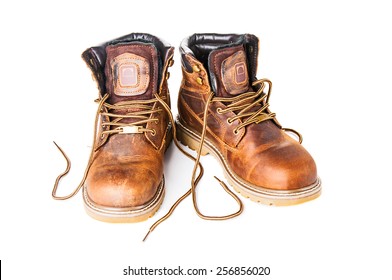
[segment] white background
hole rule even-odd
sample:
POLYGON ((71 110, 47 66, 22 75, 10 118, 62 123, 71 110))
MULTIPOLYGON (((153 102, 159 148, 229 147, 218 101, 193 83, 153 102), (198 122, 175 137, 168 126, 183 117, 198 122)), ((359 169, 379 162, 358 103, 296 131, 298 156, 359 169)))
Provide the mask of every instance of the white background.
MULTIPOLYGON (((167 1, 79 1, 75 5, 56 1, 3 1, 0 8, 1 40, 1 110, 0 255, 3 279, 159 279, 163 277, 122 277, 122 270, 128 266, 201 268, 216 271, 217 266, 270 266, 271 274, 268 279, 391 279, 392 242, 391 217, 392 209, 391 192, 391 73, 392 61, 391 10, 386 1, 326 1, 321 4, 314 1, 235 1, 167 1), (170 219, 158 227, 145 244, 141 241, 150 225, 167 211, 175 200, 188 189, 193 164, 172 145, 167 154, 165 171, 167 192, 163 205, 153 218, 138 224, 109 224, 96 221, 85 214, 81 194, 68 201, 55 201, 50 197, 54 178, 65 169, 65 162, 53 144, 53 139, 62 146, 72 160, 71 174, 62 181, 60 192, 65 195, 79 183, 89 156, 98 91, 80 55, 86 48, 132 32, 147 32, 162 38, 176 47, 175 63, 171 70, 170 87, 175 115, 177 95, 181 76, 178 46, 183 38, 196 32, 253 33, 260 38, 259 78, 268 77, 274 83, 270 107, 284 126, 295 128, 303 134, 305 146, 315 158, 323 184, 323 194, 318 200, 292 207, 267 207, 243 198, 245 209, 241 217, 221 222, 204 221, 196 216, 190 198, 181 204, 170 219)), ((221 167, 211 156, 201 158, 207 172, 199 188, 199 200, 204 213, 223 214, 235 210, 236 206, 212 178, 214 174, 223 179, 221 167)), ((239 277, 219 277, 211 273, 206 277, 182 277, 177 279, 243 279, 239 277)), ((245 279, 264 279, 250 276, 245 279)))

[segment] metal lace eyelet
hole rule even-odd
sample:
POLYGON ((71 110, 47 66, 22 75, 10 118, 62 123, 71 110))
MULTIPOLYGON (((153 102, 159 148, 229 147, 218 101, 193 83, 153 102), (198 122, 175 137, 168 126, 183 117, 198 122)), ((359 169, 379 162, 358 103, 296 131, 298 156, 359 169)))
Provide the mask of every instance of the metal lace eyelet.
POLYGON ((101 134, 101 137, 100 137, 102 141, 104 138, 104 134, 101 134))
POLYGON ((156 130, 154 129, 152 129, 151 135, 154 136, 156 135, 156 130))
POLYGON ((239 131, 236 129, 234 129, 233 132, 236 136, 237 135, 239 134, 239 131))
POLYGON ((193 65, 192 67, 193 71, 197 73, 200 72, 200 69, 198 65, 193 65))
POLYGON ((230 118, 227 118, 226 121, 230 126, 233 122, 234 121, 230 118))
POLYGON ((203 85, 203 79, 201 77, 197 77, 196 80, 199 85, 203 85))
POLYGON ((216 110, 216 111, 218 114, 222 114, 222 108, 218 107, 216 110))

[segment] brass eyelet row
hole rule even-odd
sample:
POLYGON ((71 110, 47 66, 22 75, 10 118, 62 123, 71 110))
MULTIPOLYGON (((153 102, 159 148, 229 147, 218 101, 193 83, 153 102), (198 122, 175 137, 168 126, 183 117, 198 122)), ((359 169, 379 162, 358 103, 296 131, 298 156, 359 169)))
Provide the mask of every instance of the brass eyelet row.
MULTIPOLYGON (((218 107, 216 110, 217 113, 221 115, 222 114, 223 114, 222 110, 223 112, 222 108, 218 107)), ((230 126, 233 122, 234 121, 230 118, 227 118, 226 121, 230 126)))
MULTIPOLYGON (((172 67, 174 63, 174 60, 172 59, 171 58, 168 62, 168 67, 172 67)), ((170 72, 167 71, 165 78, 167 81, 170 77, 170 72)))
MULTIPOLYGON (((193 65, 192 67, 193 71, 197 73, 201 72, 201 70, 199 66, 197 65, 193 65)), ((203 85, 203 78, 199 76, 199 77, 196 78, 196 80, 199 85, 203 85)))

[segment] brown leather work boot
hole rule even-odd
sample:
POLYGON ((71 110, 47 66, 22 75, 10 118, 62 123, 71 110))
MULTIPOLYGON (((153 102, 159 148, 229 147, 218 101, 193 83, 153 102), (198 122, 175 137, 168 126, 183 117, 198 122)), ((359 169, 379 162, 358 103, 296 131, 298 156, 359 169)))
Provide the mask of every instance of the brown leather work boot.
POLYGON ((224 169, 226 177, 232 186, 243 195, 255 201, 271 205, 289 205, 304 202, 318 197, 322 191, 314 160, 301 144, 302 138, 295 130, 282 128, 275 116, 269 109, 269 100, 272 83, 267 79, 258 80, 256 76, 258 53, 258 39, 254 35, 216 34, 195 34, 181 42, 181 47, 183 78, 178 101, 179 118, 176 122, 178 140, 195 150, 202 144, 201 155, 210 153, 218 159, 224 169), (299 142, 287 135, 285 130, 298 134, 299 142))
POLYGON ((172 126, 167 114, 170 104, 167 80, 169 76, 168 69, 173 63, 173 56, 174 48, 167 45, 156 37, 148 34, 133 33, 117 39, 107 42, 100 46, 89 48, 81 55, 91 70, 99 88, 98 109, 96 119, 94 141, 90 159, 83 179, 78 188, 71 195, 64 197, 57 197, 56 193, 61 174, 56 181, 52 196, 56 199, 66 199, 74 195, 82 188, 85 207, 89 215, 97 219, 110 222, 135 222, 145 220, 156 212, 162 203, 165 191, 164 186, 163 164, 164 154, 172 138, 171 130, 172 126))

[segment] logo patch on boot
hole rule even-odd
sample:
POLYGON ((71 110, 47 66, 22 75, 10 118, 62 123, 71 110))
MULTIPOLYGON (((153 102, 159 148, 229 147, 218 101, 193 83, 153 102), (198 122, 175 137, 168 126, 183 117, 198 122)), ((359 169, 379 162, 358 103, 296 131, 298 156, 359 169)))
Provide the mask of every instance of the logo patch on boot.
POLYGON ((134 54, 128 53, 124 53, 114 58, 111 62, 111 67, 113 78, 114 94, 121 96, 131 96, 140 95, 146 92, 148 88, 149 83, 150 79, 150 71, 148 61, 144 58, 140 56, 134 54))
POLYGON ((121 87, 129 87, 136 86, 138 83, 138 75, 137 66, 135 65, 124 65, 120 66, 118 78, 121 87))
POLYGON ((239 63, 235 64, 235 81, 237 84, 241 84, 245 82, 246 82, 247 77, 246 70, 246 66, 244 62, 239 63))
POLYGON ((232 95, 242 93, 248 90, 249 86, 249 80, 245 52, 241 50, 237 52, 225 59, 222 63, 221 72, 222 78, 222 82, 227 93, 232 94, 232 95))

